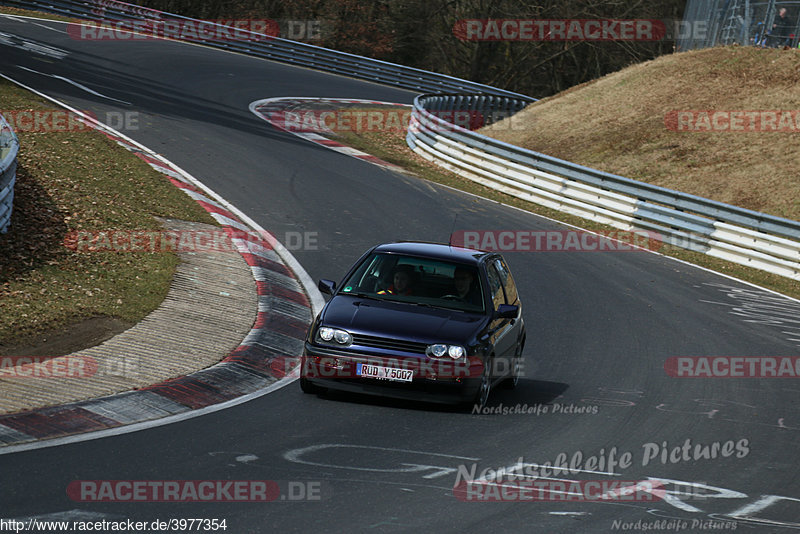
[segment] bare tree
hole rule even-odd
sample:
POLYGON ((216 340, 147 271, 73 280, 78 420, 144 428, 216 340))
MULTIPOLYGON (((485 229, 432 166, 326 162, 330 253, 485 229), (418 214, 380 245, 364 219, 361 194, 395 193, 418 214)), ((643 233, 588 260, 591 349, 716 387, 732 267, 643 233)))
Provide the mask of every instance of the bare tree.
POLYGON ((675 43, 667 40, 648 42, 623 40, 609 41, 583 40, 569 41, 539 40, 511 40, 477 41, 464 39, 459 30, 464 20, 513 19, 527 20, 566 19, 652 19, 669 21, 679 19, 686 0, 663 0, 659 2, 644 0, 514 0, 296 0, 289 2, 282 0, 142 0, 141 5, 198 18, 269 18, 279 20, 322 20, 324 29, 320 39, 313 44, 464 78, 539 97, 546 96, 617 70, 631 64, 672 52, 675 43))

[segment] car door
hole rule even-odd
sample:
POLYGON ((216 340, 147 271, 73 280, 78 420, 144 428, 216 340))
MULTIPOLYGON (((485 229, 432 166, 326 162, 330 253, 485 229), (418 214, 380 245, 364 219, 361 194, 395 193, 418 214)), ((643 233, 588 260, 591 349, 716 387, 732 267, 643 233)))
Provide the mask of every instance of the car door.
POLYGON ((524 322, 522 318, 522 304, 519 298, 517 288, 513 277, 504 259, 500 257, 495 260, 495 265, 498 271, 505 292, 507 303, 518 306, 519 310, 517 318, 510 321, 511 331, 509 334, 514 340, 514 344, 512 354, 508 357, 513 358, 516 352, 516 343, 524 337, 524 322))
MULTIPOLYGON (((495 360, 492 371, 493 377, 506 376, 511 372, 513 359, 516 347, 515 325, 518 321, 516 319, 496 318, 489 324, 495 351, 495 360)), ((495 313, 501 304, 513 304, 508 301, 503 281, 504 276, 500 270, 502 266, 499 262, 499 258, 491 258, 487 264, 487 275, 493 310, 495 313)))

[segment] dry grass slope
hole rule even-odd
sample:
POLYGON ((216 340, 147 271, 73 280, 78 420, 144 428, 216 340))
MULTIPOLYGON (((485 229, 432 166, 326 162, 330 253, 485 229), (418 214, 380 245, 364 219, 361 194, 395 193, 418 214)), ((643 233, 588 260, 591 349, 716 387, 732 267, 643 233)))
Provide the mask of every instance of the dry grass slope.
POLYGON ((800 51, 729 47, 674 54, 636 65, 537 102, 514 117, 513 124, 499 124, 482 132, 498 139, 539 152, 631 178, 795 220, 800 220, 800 128, 792 132, 735 132, 675 131, 666 127, 665 118, 671 111, 706 110, 797 110, 800 115, 800 51))
MULTIPOLYGON (((64 245, 64 238, 72 231, 160 230, 163 225, 154 217, 166 217, 215 224, 213 219, 196 203, 140 159, 96 131, 59 131, 55 128, 51 131, 31 132, 17 131, 20 143, 12 220, 8 233, 0 235, 0 354, 16 345, 27 346, 39 344, 28 340, 48 332, 62 329, 91 318, 110 317, 129 323, 136 323, 159 305, 167 294, 178 259, 174 253, 133 253, 106 251, 89 253, 74 251, 64 245)), ((53 105, 5 81, 0 81, 0 101, 5 114, 15 111, 53 111, 53 105)))

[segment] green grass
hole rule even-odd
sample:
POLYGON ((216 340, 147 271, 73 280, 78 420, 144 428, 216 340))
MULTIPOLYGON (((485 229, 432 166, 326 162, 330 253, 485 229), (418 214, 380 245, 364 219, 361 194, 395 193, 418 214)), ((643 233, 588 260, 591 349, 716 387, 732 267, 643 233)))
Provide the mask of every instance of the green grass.
MULTIPOLYGON (((156 216, 216 224, 201 207, 132 153, 95 131, 46 133, 18 132, 20 143, 12 223, 8 233, 0 235, 0 346, 23 342, 27 337, 97 316, 115 317, 130 323, 140 320, 163 302, 179 259, 172 253, 76 252, 63 245, 67 232, 85 230, 157 230, 162 228, 156 216)), ((3 110, 54 110, 55 106, 3 80, 0 84, 0 100, 3 110)))

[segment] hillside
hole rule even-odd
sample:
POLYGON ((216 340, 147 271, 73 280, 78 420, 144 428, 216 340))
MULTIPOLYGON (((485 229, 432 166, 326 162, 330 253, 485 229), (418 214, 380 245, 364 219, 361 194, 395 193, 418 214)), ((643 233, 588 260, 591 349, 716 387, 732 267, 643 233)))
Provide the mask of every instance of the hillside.
POLYGON ((729 47, 674 54, 636 65, 539 101, 511 118, 484 129, 480 133, 532 150, 635 179, 800 221, 800 51, 729 47))

